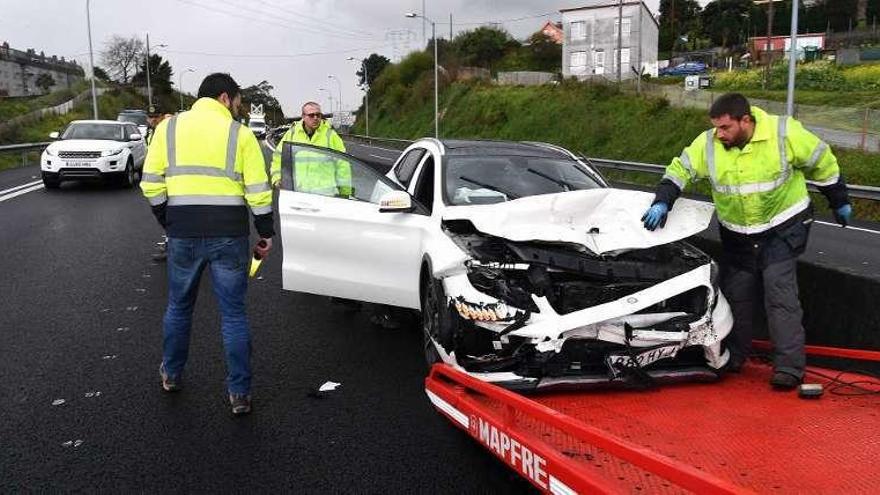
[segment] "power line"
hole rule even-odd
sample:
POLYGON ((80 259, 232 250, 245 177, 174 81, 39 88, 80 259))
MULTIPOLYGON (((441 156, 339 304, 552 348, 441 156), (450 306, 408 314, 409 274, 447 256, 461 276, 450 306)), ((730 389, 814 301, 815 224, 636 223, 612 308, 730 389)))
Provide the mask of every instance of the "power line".
POLYGON ((233 58, 246 58, 261 59, 284 58, 294 58, 323 55, 340 54, 349 53, 366 50, 370 51, 379 50, 390 47, 389 44, 369 48, 361 47, 327 51, 307 52, 288 54, 243 54, 221 53, 215 53, 194 51, 162 49, 163 52, 177 54, 222 57, 233 58))
MULTIPOLYGON (((459 26, 476 25, 495 24, 499 24, 516 22, 549 16, 558 14, 558 12, 549 12, 545 13, 522 16, 514 18, 491 20, 464 22, 456 22, 452 25, 459 26)), ((437 24, 443 24, 442 22, 437 24)))
MULTIPOLYGON (((193 6, 219 14, 241 19, 245 19, 257 22, 282 28, 286 30, 303 31, 314 34, 328 34, 326 31, 309 26, 298 26, 294 29, 289 25, 274 19, 268 19, 254 16, 243 13, 235 7, 231 6, 232 10, 226 9, 222 9, 217 4, 207 5, 190 0, 177 0, 178 2, 193 6)), ((362 36, 353 36, 342 34, 333 34, 338 37, 361 40, 367 40, 362 36)))
MULTIPOLYGON (((263 5, 277 11, 285 12, 294 16, 297 17, 317 22, 322 23, 322 27, 327 27, 333 30, 344 32, 348 32, 355 35, 374 36, 374 33, 366 30, 356 28, 352 28, 340 25, 328 24, 326 19, 319 18, 290 9, 278 4, 263 0, 262 6, 263 5)), ((272 12, 273 16, 276 12, 272 12)))

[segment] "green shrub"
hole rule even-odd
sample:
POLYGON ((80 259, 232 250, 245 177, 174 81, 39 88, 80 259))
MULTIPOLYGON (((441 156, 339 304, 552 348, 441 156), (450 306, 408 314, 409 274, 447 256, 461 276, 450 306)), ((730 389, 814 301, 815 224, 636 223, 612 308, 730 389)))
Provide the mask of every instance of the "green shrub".
POLYGON ((406 86, 411 86, 418 78, 423 73, 428 72, 433 70, 433 59, 431 55, 424 51, 410 52, 397 66, 401 83, 406 86))

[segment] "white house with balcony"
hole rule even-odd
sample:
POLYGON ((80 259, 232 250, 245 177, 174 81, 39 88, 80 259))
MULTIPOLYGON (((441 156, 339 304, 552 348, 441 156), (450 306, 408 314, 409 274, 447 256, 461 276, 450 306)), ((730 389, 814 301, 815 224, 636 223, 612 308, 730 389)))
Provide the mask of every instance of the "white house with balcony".
POLYGON ((623 1, 621 16, 618 0, 583 0, 581 7, 561 10, 564 35, 562 57, 562 72, 565 77, 573 76, 583 79, 594 77, 602 77, 613 80, 617 79, 618 29, 622 26, 620 43, 621 75, 623 79, 633 78, 638 70, 656 77, 658 69, 657 60, 659 24, 643 1, 623 1))

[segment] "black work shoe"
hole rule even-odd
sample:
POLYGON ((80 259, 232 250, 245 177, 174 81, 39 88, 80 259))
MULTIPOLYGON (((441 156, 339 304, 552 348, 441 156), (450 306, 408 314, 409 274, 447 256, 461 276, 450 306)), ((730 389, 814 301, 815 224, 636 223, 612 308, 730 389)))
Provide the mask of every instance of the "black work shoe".
POLYGON ((231 406, 232 413, 237 416, 245 415, 251 413, 251 396, 247 394, 230 394, 229 399, 231 406))
POLYGON ((744 365, 745 365, 746 361, 745 359, 740 359, 731 357, 723 368, 724 372, 737 374, 741 372, 744 365))
POLYGON ((169 375, 167 373, 164 368, 164 365, 160 364, 160 367, 159 371, 161 379, 161 384, 164 391, 169 392, 176 392, 180 390, 181 386, 180 382, 178 378, 173 378, 169 375))
POLYGON ((801 384, 801 379, 788 373, 780 371, 775 371, 770 380, 770 385, 777 390, 793 390, 801 384))

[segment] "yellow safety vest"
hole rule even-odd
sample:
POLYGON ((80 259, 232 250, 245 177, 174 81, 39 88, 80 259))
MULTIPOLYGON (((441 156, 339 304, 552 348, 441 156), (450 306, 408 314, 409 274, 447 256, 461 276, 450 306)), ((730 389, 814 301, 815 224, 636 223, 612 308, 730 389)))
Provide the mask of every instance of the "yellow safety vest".
POLYGON ((714 129, 710 129, 695 139, 666 169, 664 177, 682 190, 691 182, 708 179, 712 189, 712 196, 720 223, 729 230, 743 234, 761 233, 781 224, 808 208, 810 201, 805 181, 810 180, 821 186, 833 185, 838 181, 840 172, 837 160, 827 145, 794 118, 770 115, 758 107, 752 106, 751 112, 757 122, 752 139, 741 149, 734 147, 727 150, 715 136, 714 129))
MULTIPOLYGON (((349 162, 342 160, 335 160, 316 153, 301 151, 296 156, 296 169, 294 173, 294 187, 296 191, 325 195, 333 195, 348 196, 352 194, 351 169, 349 162)), ((282 150, 285 142, 308 144, 323 147, 342 152, 346 151, 343 141, 325 119, 310 137, 302 127, 302 122, 299 122, 286 132, 277 145, 273 157, 271 169, 271 178, 273 185, 281 180, 282 150)))
POLYGON ((144 195, 153 206, 167 202, 168 207, 196 205, 221 206, 249 206, 255 216, 272 212, 272 194, 265 170, 265 160, 259 144, 250 130, 232 118, 229 110, 213 98, 199 98, 190 110, 163 121, 157 126, 147 154, 141 186, 144 195))

